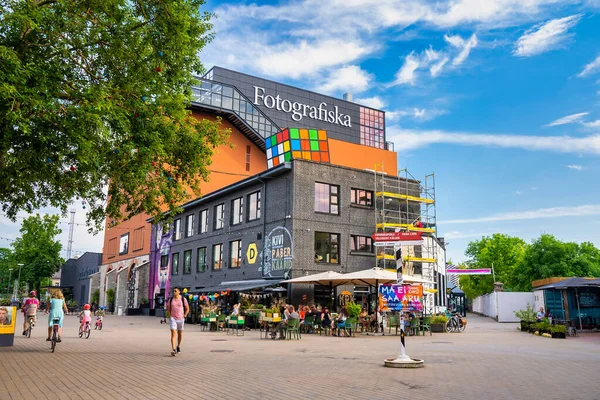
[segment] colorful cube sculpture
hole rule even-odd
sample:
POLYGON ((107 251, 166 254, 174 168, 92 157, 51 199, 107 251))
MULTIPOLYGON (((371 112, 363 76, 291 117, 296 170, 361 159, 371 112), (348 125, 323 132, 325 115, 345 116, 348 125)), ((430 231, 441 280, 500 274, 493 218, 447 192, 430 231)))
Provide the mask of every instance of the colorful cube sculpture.
POLYGON ((326 130, 295 128, 287 128, 265 139, 266 143, 266 148, 268 168, 271 168, 285 162, 289 162, 293 159, 303 159, 323 163, 330 163, 329 148, 326 130))

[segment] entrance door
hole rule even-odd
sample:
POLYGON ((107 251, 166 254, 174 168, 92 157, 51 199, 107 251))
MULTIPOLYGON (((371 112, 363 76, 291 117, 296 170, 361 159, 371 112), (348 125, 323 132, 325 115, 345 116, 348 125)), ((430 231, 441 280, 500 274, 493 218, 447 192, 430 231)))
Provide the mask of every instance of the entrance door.
POLYGON ((132 270, 130 274, 130 277, 128 281, 128 287, 127 308, 131 309, 135 308, 135 296, 136 276, 137 274, 132 270))

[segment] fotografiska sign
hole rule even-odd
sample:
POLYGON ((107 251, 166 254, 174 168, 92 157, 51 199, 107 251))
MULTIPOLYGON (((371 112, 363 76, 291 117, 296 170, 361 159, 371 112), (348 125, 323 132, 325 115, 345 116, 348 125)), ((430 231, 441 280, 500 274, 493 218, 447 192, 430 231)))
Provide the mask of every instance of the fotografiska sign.
POLYGON ((305 117, 316 120, 324 121, 330 123, 348 127, 352 127, 350 116, 339 112, 338 106, 334 106, 333 110, 328 109, 327 103, 321 102, 318 107, 298 102, 293 102, 287 99, 283 99, 278 95, 274 96, 270 95, 265 95, 265 89, 254 85, 254 105, 263 106, 269 109, 274 109, 292 114, 291 117, 294 121, 300 121, 305 117))

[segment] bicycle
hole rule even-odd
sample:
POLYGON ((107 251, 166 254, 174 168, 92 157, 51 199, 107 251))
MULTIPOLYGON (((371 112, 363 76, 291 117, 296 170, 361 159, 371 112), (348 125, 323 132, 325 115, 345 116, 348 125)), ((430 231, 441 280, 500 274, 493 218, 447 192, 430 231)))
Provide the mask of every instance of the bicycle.
POLYGON ((95 329, 98 330, 102 330, 103 322, 101 318, 97 318, 95 324, 95 329))
POLYGON ((458 313, 453 313, 449 320, 447 321, 446 326, 446 330, 448 333, 453 332, 457 332, 459 333, 464 331, 466 327, 466 321, 459 317, 458 313))
POLYGON ((84 327, 79 329, 79 336, 81 339, 84 335, 87 340, 89 338, 91 331, 89 322, 86 322, 84 327))
POLYGON ((26 335, 29 339, 31 336, 32 329, 35 324, 35 317, 34 315, 30 315, 28 316, 27 317, 28 321, 28 325, 26 331, 26 335))
POLYGON ((54 318, 53 321, 53 325, 51 343, 51 352, 54 353, 55 351, 56 344, 58 340, 58 335, 60 318, 54 318))

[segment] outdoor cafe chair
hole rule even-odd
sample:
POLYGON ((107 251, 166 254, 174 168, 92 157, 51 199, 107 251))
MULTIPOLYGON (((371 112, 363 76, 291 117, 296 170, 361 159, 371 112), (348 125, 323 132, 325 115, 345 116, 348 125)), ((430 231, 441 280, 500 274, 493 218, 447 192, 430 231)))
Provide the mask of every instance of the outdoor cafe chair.
POLYGON ((430 336, 432 335, 430 323, 431 319, 431 317, 424 317, 422 322, 421 325, 421 331, 424 337, 426 331, 428 330, 430 334, 430 336))
POLYGON ((356 319, 351 317, 346 319, 344 327, 344 334, 350 336, 355 336, 355 333, 357 329, 357 324, 356 319))
POLYGON ((391 329, 394 328, 395 328, 396 332, 396 336, 398 334, 398 330, 400 326, 400 324, 398 316, 392 315, 390 315, 388 321, 388 333, 391 333, 391 329))
POLYGON ((217 318, 217 331, 226 329, 225 328, 225 322, 226 324, 225 316, 224 314, 220 314, 217 318))
POLYGON ((299 328, 299 320, 297 319, 289 319, 287 325, 285 328, 286 334, 286 338, 290 341, 293 333, 298 341, 301 337, 301 334, 299 328))
POLYGON ((312 316, 306 316, 301 326, 301 330, 304 330, 305 333, 309 333, 307 332, 312 329, 314 320, 314 316, 310 315, 312 316))
POLYGON ((419 326, 419 319, 415 317, 416 318, 411 319, 410 322, 410 334, 413 335, 418 335, 420 327, 419 326))

